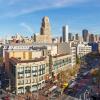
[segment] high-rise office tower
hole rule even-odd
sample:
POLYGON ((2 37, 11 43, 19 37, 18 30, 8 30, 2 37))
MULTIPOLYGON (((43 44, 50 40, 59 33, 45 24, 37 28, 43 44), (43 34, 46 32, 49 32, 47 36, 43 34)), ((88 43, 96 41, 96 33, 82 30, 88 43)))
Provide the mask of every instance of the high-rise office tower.
POLYGON ((95 34, 90 34, 89 37, 89 41, 90 43, 94 42, 94 38, 95 40, 94 35, 95 34))
POLYGON ((85 29, 82 31, 83 41, 84 42, 88 42, 89 40, 89 34, 87 29, 85 29))
POLYGON ((68 25, 64 26, 62 28, 63 39, 63 42, 68 42, 68 25))
POLYGON ((60 37, 60 43, 62 43, 62 37, 60 37))
POLYGON ((79 40, 79 34, 77 34, 79 33, 75 34, 75 40, 79 40))
POLYGON ((71 41, 72 41, 72 33, 68 33, 68 40, 71 41))
POLYGON ((75 36, 73 34, 72 39, 73 42, 75 40, 75 36))

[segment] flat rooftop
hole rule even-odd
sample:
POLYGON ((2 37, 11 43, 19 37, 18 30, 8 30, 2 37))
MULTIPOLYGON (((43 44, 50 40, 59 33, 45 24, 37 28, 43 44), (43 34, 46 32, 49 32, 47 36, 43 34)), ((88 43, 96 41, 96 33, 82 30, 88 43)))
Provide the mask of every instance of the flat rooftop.
POLYGON ((16 43, 4 44, 4 46, 38 46, 51 45, 57 45, 57 43, 40 43, 34 42, 30 44, 28 43, 16 43))
POLYGON ((36 58, 35 59, 23 60, 16 58, 12 57, 11 59, 10 57, 10 62, 17 63, 15 64, 20 63, 25 63, 36 62, 43 61, 47 58, 46 57, 36 58))
POLYGON ((65 53, 67 54, 59 54, 52 57, 55 58, 65 56, 70 54, 65 53))

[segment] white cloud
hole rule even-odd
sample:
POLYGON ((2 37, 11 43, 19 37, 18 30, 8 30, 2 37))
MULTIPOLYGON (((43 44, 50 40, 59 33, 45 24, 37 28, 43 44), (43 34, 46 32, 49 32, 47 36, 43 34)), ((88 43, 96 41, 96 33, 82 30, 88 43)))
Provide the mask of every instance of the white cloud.
POLYGON ((24 27, 25 29, 31 33, 34 33, 34 31, 32 27, 27 24, 23 22, 19 24, 21 25, 20 26, 24 27))
POLYGON ((86 2, 90 0, 2 0, 2 4, 1 2, 0 5, 2 8, 1 12, 3 13, 1 14, 0 15, 0 16, 13 17, 25 14, 30 13, 41 10, 55 8, 64 7, 71 6, 76 4, 86 2))

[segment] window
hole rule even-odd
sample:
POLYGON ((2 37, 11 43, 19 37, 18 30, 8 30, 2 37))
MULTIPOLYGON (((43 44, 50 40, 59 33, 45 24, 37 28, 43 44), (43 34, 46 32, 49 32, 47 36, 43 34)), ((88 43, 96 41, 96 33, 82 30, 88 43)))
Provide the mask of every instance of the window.
POLYGON ((43 75, 45 72, 45 64, 41 64, 43 65, 40 65, 39 70, 39 75, 43 75))
POLYGON ((30 79, 26 79, 25 82, 25 84, 30 84, 31 82, 31 80, 30 79))
POLYGON ((19 87, 18 90, 18 94, 23 93, 24 93, 24 88, 23 87, 19 87))
POLYGON ((18 74, 18 79, 23 78, 24 78, 24 74, 18 74))
POLYGON ((25 69, 25 77, 30 77, 31 75, 31 68, 27 66, 25 69))
POLYGON ((37 76, 37 67, 39 66, 33 66, 32 69, 32 76, 37 76))
POLYGON ((31 73, 31 70, 29 66, 25 67, 25 73, 31 73))
POLYGON ((18 74, 18 78, 23 78, 24 76, 24 68, 23 67, 19 67, 17 70, 18 74))
POLYGON ((21 67, 16 70, 20 73, 23 73, 24 69, 25 68, 21 67))
POLYGON ((18 85, 23 85, 24 84, 24 80, 18 80, 18 85))
POLYGON ((36 91, 38 87, 37 85, 33 85, 32 87, 32 91, 36 91))
POLYGON ((27 78, 31 76, 31 73, 25 73, 25 77, 27 78))

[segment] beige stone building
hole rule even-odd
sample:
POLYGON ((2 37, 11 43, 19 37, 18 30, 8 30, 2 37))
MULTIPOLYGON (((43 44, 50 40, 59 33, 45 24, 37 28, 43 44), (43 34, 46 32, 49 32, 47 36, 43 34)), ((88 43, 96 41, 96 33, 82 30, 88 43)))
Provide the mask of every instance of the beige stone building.
POLYGON ((16 94, 26 93, 28 91, 34 92, 35 91, 38 89, 40 89, 44 87, 45 83, 45 81, 48 77, 49 73, 48 58, 44 57, 40 57, 42 58, 37 58, 33 60, 21 60, 14 58, 12 58, 9 60, 10 64, 10 68, 11 84, 11 89, 15 91, 16 94))
POLYGON ((42 43, 52 43, 52 39, 51 28, 50 24, 49 19, 46 15, 42 20, 42 22, 40 30, 40 34, 39 35, 35 35, 34 38, 35 41, 33 42, 42 43))
POLYGON ((51 59, 48 55, 47 57, 36 58, 32 60, 31 59, 27 60, 21 60, 14 58, 10 58, 9 62, 10 64, 10 70, 11 82, 11 86, 12 90, 14 90, 16 94, 27 93, 25 92, 29 91, 33 92, 43 88, 45 85, 45 81, 51 78, 54 78, 52 79, 57 80, 57 76, 60 72, 70 68, 72 67, 71 64, 71 56, 66 54, 61 54, 59 55, 51 56, 51 59))

